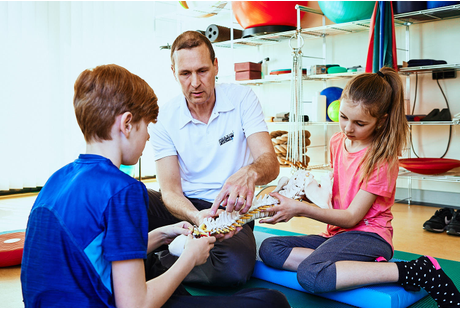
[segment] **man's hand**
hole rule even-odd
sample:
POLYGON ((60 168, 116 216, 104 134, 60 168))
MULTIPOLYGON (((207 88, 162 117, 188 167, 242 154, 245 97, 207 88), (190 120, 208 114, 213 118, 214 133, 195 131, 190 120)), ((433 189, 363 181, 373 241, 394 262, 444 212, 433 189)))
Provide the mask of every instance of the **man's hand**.
POLYGON ((254 159, 253 163, 240 169, 228 178, 220 192, 217 196, 211 208, 211 214, 214 215, 221 204, 229 212, 235 210, 245 214, 251 206, 255 191, 255 186, 266 184, 276 178, 279 173, 279 163, 277 159, 271 139, 268 132, 258 132, 250 135, 247 140, 250 151, 254 159))
POLYGON ((220 205, 226 207, 226 211, 231 212, 234 210, 239 211, 242 213, 246 213, 251 206, 255 190, 255 174, 245 166, 230 177, 225 183, 222 189, 217 196, 210 210, 211 217, 215 215, 217 210, 220 205))
POLYGON ((218 240, 216 241, 222 242, 224 240, 232 238, 235 235, 244 228, 241 226, 237 227, 234 228, 236 229, 228 232, 229 233, 222 234, 218 234, 212 235, 218 240))

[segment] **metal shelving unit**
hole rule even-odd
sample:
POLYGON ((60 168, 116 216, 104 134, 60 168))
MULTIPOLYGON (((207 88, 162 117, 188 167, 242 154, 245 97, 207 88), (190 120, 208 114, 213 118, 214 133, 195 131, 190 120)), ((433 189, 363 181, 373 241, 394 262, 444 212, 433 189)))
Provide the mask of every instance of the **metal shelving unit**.
MULTIPOLYGON (((395 24, 398 26, 408 26, 412 24, 417 24, 436 21, 456 18, 460 18, 460 4, 431 9, 398 14, 395 15, 395 24)), ((324 38, 331 36, 368 31, 370 26, 370 19, 337 24, 325 25, 316 27, 301 29, 301 35, 304 40, 324 38)), ((296 30, 289 31, 239 39, 215 43, 213 45, 217 47, 230 48, 254 47, 275 44, 292 39, 296 32, 296 30)), ((446 64, 441 65, 414 67, 405 67, 400 69, 400 73, 404 75, 409 75, 415 73, 429 73, 433 71, 460 70, 460 64, 446 64)), ((330 79, 351 78, 361 72, 346 72, 348 73, 327 74, 304 76, 302 79, 316 81, 320 80, 325 81, 330 79)), ((278 83, 290 81, 290 74, 282 78, 269 78, 236 82, 245 85, 258 85, 278 83)), ((309 8, 304 9, 308 12, 322 15, 324 14, 320 11, 309 8)))
POLYGON ((406 74, 407 75, 415 73, 430 73, 434 71, 437 72, 452 70, 460 71, 460 64, 443 64, 441 65, 422 66, 416 67, 406 67, 400 68, 399 72, 402 74, 406 74))
MULTIPOLYGON (((395 24, 399 26, 403 26, 456 18, 460 18, 460 5, 453 5, 425 10, 403 13, 395 15, 395 24)), ((304 40, 315 39, 323 37, 368 31, 370 26, 370 19, 337 24, 324 25, 318 27, 306 28, 301 30, 301 34, 304 40)), ((250 47, 274 44, 289 40, 292 38, 296 30, 289 31, 233 40, 233 48, 250 47)), ((212 44, 217 47, 232 48, 232 41, 225 41, 212 44)), ((307 12, 323 15, 323 13, 319 11, 307 8, 307 12)))
MULTIPOLYGON (((405 26, 408 33, 410 25, 451 19, 460 18, 460 4, 425 10, 403 13, 395 15, 395 22, 396 26, 405 26)), ((301 29, 300 34, 304 40, 319 39, 324 39, 331 36, 355 33, 365 31, 369 31, 371 20, 365 20, 301 29)), ((286 41, 291 40, 297 31, 295 30, 290 31, 234 40, 232 45, 230 41, 214 43, 215 47, 234 48, 255 47, 264 45, 277 44, 286 41)), ((399 177, 409 179, 408 192, 409 196, 407 200, 410 205, 411 198, 412 180, 423 180, 449 182, 460 182, 460 168, 452 170, 446 173, 435 175, 424 175, 411 172, 401 167, 399 177)), ((456 70, 460 72, 460 64, 449 64, 429 66, 411 67, 400 68, 400 74, 408 76, 415 73, 430 73, 434 71, 456 70)), ((327 169, 327 144, 326 137, 327 129, 331 126, 336 126, 339 124, 332 122, 306 122, 304 125, 306 130, 310 126, 323 126, 325 134, 325 144, 315 146, 325 148, 325 164, 315 166, 310 169, 327 169)), ((321 80, 325 81, 330 79, 345 78, 350 78, 362 72, 354 72, 352 73, 330 74, 303 76, 302 80, 321 80)), ((286 74, 286 77, 274 79, 265 79, 245 81, 241 81, 237 83, 248 85, 260 85, 270 83, 278 83, 291 81, 291 74, 286 74)), ((459 119, 452 121, 409 122, 409 126, 419 126, 460 125, 459 119)), ((307 8, 307 12, 323 15, 322 12, 307 8)), ((406 53, 407 59, 409 56, 407 48, 406 53)), ((282 125, 288 127, 288 122, 282 125)), ((406 40, 409 38, 406 33, 406 40)))
POLYGON ((456 168, 444 173, 435 175, 429 175, 419 174, 409 171, 405 169, 401 168, 400 170, 399 177, 415 179, 423 180, 449 182, 460 182, 460 169, 456 168))
MULTIPOLYGON (((271 76, 267 78, 250 80, 238 81, 234 82, 243 85, 248 85, 257 86, 265 84, 270 84, 286 82, 290 82, 292 77, 290 73, 284 74, 277 76, 271 76)), ((311 75, 303 75, 302 79, 305 81, 321 81, 337 79, 351 78, 363 72, 346 72, 344 73, 329 74, 311 75)))

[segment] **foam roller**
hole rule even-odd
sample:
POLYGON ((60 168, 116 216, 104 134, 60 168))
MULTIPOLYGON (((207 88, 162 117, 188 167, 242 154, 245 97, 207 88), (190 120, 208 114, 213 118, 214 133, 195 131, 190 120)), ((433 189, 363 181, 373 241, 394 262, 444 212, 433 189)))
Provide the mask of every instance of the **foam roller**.
MULTIPOLYGON (((205 34, 208 39, 212 42, 219 42, 226 41, 230 40, 231 29, 229 28, 213 24, 212 24, 207 27, 205 34)), ((233 30, 233 39, 238 39, 242 37, 242 30, 234 29, 233 30)))

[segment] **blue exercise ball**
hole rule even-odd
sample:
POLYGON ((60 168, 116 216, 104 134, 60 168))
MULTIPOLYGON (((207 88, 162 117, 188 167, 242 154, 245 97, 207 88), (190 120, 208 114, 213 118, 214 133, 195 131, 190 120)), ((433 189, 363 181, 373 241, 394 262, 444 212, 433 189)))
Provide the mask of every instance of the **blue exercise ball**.
POLYGON ((339 87, 333 87, 335 86, 331 87, 328 87, 324 89, 320 92, 320 95, 322 95, 326 96, 326 120, 331 122, 332 120, 327 113, 330 104, 335 101, 340 99, 343 89, 339 87))
POLYGON ((367 19, 371 18, 375 5, 375 1, 318 1, 319 6, 326 17, 335 23, 342 23, 360 20, 367 19))

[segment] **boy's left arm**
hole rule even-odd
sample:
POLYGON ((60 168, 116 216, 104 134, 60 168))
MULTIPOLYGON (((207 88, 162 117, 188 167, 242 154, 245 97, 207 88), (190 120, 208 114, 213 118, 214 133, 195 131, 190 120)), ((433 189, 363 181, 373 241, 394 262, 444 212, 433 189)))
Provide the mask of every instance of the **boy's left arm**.
POLYGON ((143 259, 131 259, 133 260, 115 261, 112 263, 113 281, 115 301, 117 307, 138 308, 161 308, 170 297, 188 273, 193 267, 192 263, 186 268, 179 271, 180 275, 165 278, 164 274, 158 277, 153 279, 146 283, 145 278, 145 269, 143 259))

